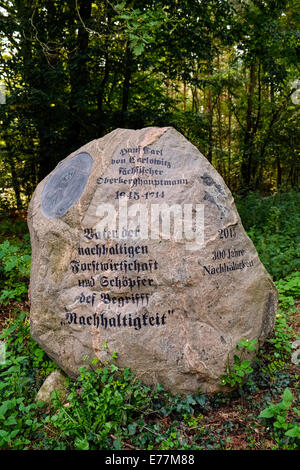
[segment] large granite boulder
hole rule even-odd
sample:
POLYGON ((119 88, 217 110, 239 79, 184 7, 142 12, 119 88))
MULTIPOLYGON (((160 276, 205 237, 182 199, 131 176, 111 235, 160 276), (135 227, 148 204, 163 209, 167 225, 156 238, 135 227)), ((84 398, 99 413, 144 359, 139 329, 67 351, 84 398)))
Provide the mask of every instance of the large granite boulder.
POLYGON ((231 194, 222 178, 202 154, 175 129, 168 127, 136 130, 118 129, 100 139, 92 141, 64 159, 37 187, 30 203, 28 218, 33 253, 30 284, 32 336, 55 362, 71 377, 76 377, 79 368, 97 356, 101 361, 111 360, 112 352, 117 351, 116 365, 130 368, 147 384, 162 384, 173 393, 190 393, 200 388, 207 393, 220 390, 220 375, 225 372, 227 359, 232 360, 236 343, 243 338, 264 340, 273 328, 277 303, 277 293, 270 277, 259 259, 253 244, 244 231, 231 194))

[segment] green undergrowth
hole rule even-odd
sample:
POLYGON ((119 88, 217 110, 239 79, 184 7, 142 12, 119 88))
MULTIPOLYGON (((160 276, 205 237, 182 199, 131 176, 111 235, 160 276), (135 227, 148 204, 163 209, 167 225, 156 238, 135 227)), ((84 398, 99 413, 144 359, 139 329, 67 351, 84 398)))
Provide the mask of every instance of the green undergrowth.
POLYGON ((29 241, 29 235, 25 234, 22 241, 16 240, 13 242, 6 240, 0 244, 0 279, 1 283, 0 300, 0 304, 7 305, 12 300, 20 301, 26 297, 28 290, 28 282, 30 274, 31 252, 29 241))
POLYGON ((261 198, 255 193, 251 193, 245 198, 236 197, 236 204, 244 227, 254 244, 263 263, 273 279, 278 280, 299 268, 300 264, 300 213, 299 209, 300 205, 300 193, 294 192, 288 193, 280 193, 267 197, 261 198))

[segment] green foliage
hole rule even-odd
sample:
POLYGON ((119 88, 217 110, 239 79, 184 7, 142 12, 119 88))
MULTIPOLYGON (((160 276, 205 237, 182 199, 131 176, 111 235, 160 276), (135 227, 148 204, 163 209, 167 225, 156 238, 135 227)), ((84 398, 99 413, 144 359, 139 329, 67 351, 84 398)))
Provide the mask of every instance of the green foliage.
MULTIPOLYGON (((162 437, 161 441, 159 444, 158 449, 162 450, 183 449, 189 449, 188 443, 186 438, 185 440, 178 430, 170 428, 162 437)), ((161 439, 157 439, 158 442, 161 439)))
MULTIPOLYGON (((6 449, 25 450, 31 443, 32 439, 39 437, 39 431, 42 426, 37 417, 37 411, 43 404, 42 402, 25 404, 26 402, 25 397, 10 396, 7 400, 2 401, 0 408, 0 449, 6 449)), ((12 392, 19 388, 22 380, 22 369, 24 357, 19 357, 15 364, 8 362, 9 368, 6 374, 11 374, 11 378, 7 379, 4 373, 0 373, 3 380, 1 384, 1 392, 9 396, 8 389, 13 385, 12 392)))
POLYGON ((163 23, 169 20, 163 8, 160 6, 153 11, 149 9, 145 10, 128 8, 126 6, 126 2, 116 4, 114 8, 117 12, 119 16, 119 20, 124 23, 124 34, 127 36, 130 43, 130 47, 136 57, 141 55, 144 51, 146 45, 155 43, 156 35, 163 23))
MULTIPOLYGON (((121 373, 116 365, 109 364, 104 367, 91 370, 84 368, 80 369, 80 375, 75 383, 70 383, 70 393, 68 397, 68 407, 60 402, 58 397, 54 398, 54 414, 47 420, 58 430, 60 438, 64 441, 66 446, 80 450, 95 449, 108 449, 112 446, 118 447, 125 427, 131 424, 137 413, 142 413, 148 409, 150 402, 149 388, 141 384, 126 367, 121 373), (113 443, 111 435, 117 436, 113 443)), ((133 432, 133 428, 129 426, 129 431, 133 432)))
POLYGON ((295 407, 292 408, 292 404, 294 400, 294 398, 289 388, 286 388, 281 398, 283 399, 279 403, 275 404, 272 403, 267 407, 260 413, 259 417, 264 419, 269 422, 271 420, 273 428, 273 432, 278 439, 284 436, 287 436, 286 442, 283 448, 296 448, 300 441, 300 427, 296 420, 300 415, 300 410, 295 407), (288 420, 288 415, 289 411, 293 413, 295 417, 292 422, 288 420))
POLYGON ((283 309, 291 311, 295 311, 294 306, 295 303, 294 300, 295 297, 300 297, 300 272, 298 271, 290 274, 284 278, 276 282, 276 286, 278 290, 279 294, 279 299, 280 305, 283 309))
POLYGON ((234 363, 235 364, 231 365, 228 356, 226 370, 226 374, 221 375, 220 379, 223 386, 229 385, 231 387, 241 386, 245 380, 245 378, 254 370, 251 366, 251 361, 243 359, 243 355, 244 355, 246 351, 255 351, 257 344, 257 339, 248 340, 243 338, 240 342, 237 343, 236 348, 237 351, 240 351, 241 357, 234 355, 234 363))
POLYGON ((257 347, 257 339, 255 338, 251 340, 249 340, 244 338, 239 342, 237 343, 236 348, 239 351, 255 351, 257 347))
POLYGON ((198 406, 205 409, 207 404, 207 396, 203 394, 199 391, 199 393, 194 395, 188 394, 186 396, 182 396, 179 394, 173 396, 168 393, 164 391, 163 387, 157 386, 154 392, 154 408, 157 409, 162 416, 168 416, 173 415, 182 418, 185 414, 194 414, 194 409, 198 406))
POLYGON ((39 373, 40 376, 45 378, 46 377, 53 372, 53 371, 58 369, 57 365, 54 363, 40 347, 36 342, 31 340, 29 344, 29 346, 32 362, 32 366, 36 369, 38 369, 39 373))
MULTIPOLYGON (((29 324, 24 313, 21 313, 17 319, 11 323, 9 327, 1 333, 0 339, 5 340, 5 361, 0 366, 0 449, 25 449, 31 446, 32 440, 40 438, 43 434, 42 427, 39 417, 40 410, 42 403, 33 401, 37 391, 36 369, 33 363, 31 352, 33 349, 38 350, 38 345, 31 339, 29 331, 29 324)), ((40 354, 45 356, 44 352, 40 349, 40 354)))
POLYGON ((299 295, 299 288, 300 272, 294 272, 287 276, 287 277, 276 282, 279 294, 279 307, 277 311, 274 329, 272 336, 267 342, 273 347, 264 353, 264 364, 263 371, 268 372, 272 377, 277 370, 286 368, 290 360, 292 351, 292 340, 294 336, 293 330, 288 324, 290 316, 296 312, 294 296, 295 297, 299 295))
POLYGON ((291 339, 293 338, 294 334, 292 329, 287 322, 287 318, 283 311, 279 310, 276 316, 276 321, 273 336, 269 341, 273 346, 274 349, 273 354, 274 359, 277 360, 285 361, 289 359, 292 351, 291 339))
POLYGON ((6 240, 0 245, 0 279, 2 283, 0 294, 0 305, 2 302, 5 306, 11 299, 21 301, 27 293, 27 286, 30 274, 31 252, 29 241, 29 235, 24 235, 24 242, 15 241, 12 243, 6 240))
POLYGON ((1 220, 0 223, 0 241, 13 237, 13 238, 22 237, 28 232, 28 229, 26 221, 21 218, 13 218, 13 219, 8 217, 8 213, 6 213, 6 215, 5 219, 1 220))
POLYGON ((58 367, 56 365, 32 338, 30 332, 29 320, 27 319, 26 312, 21 312, 16 319, 11 322, 7 328, 3 330, 0 336, 5 342, 7 352, 11 358, 16 357, 19 355, 28 356, 29 361, 28 364, 28 372, 30 366, 32 369, 32 376, 37 370, 40 376, 48 375, 58 367))
MULTIPOLYGON (((237 207, 243 224, 254 244, 257 250, 261 260, 270 274, 277 280, 286 276, 299 267, 300 251, 300 216, 299 212, 300 200, 300 193, 279 193, 269 197, 261 198, 255 193, 251 193, 243 199, 237 198, 237 207)), ((293 285, 295 289, 300 287, 295 278, 293 285)))

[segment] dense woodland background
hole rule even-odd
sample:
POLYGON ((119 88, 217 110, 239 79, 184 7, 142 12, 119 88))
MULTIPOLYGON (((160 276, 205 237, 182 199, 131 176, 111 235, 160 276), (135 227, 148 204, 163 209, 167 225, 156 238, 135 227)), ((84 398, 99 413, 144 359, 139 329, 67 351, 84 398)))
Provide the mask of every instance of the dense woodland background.
POLYGON ((293 188, 298 184, 299 168, 297 161, 300 140, 298 84, 299 74, 299 34, 300 0, 147 0, 116 1, 96 0, 0 0, 0 79, 6 88, 6 104, 0 105, 0 206, 2 210, 26 208, 36 184, 49 173, 58 162, 80 146, 119 127, 138 128, 146 126, 173 126, 191 140, 219 171, 232 191, 242 195, 254 189, 266 194, 275 190, 293 188))

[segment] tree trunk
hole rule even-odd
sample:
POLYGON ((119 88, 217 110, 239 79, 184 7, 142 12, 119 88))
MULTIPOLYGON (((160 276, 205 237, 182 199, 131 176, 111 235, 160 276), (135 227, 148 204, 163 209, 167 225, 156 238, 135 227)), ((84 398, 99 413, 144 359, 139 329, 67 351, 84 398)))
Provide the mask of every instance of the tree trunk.
MULTIPOLYGON (((230 189, 231 177, 231 147, 232 131, 231 126, 232 128, 232 114, 231 109, 229 106, 228 115, 228 174, 227 183, 230 189)), ((231 105, 231 96, 228 90, 228 100, 231 105)))
POLYGON ((183 86, 183 110, 185 113, 186 109, 186 82, 184 79, 183 86))
POLYGON ((128 43, 126 44, 125 61, 125 65, 123 85, 122 92, 122 124, 125 128, 127 124, 126 113, 128 109, 129 100, 130 84, 131 78, 133 71, 133 56, 128 43))
POLYGON ((91 19, 91 6, 92 0, 78 0, 78 15, 81 18, 76 18, 76 26, 78 30, 77 36, 74 37, 74 52, 70 55, 69 62, 70 85, 71 85, 70 101, 71 121, 69 125, 70 142, 72 142, 72 146, 74 149, 82 143, 82 129, 84 128, 88 131, 86 115, 87 103, 87 89, 89 82, 89 72, 87 66, 88 61, 89 39, 89 34, 85 27, 86 23, 91 19))
POLYGON ((277 173, 277 190, 280 189, 282 182, 282 172, 280 160, 278 153, 276 157, 277 173))
POLYGON ((19 211, 22 210, 22 203, 20 193, 20 186, 18 181, 17 174, 15 168, 15 163, 13 158, 9 153, 9 164, 11 172, 12 178, 12 185, 15 195, 16 200, 16 204, 17 208, 19 211))
POLYGON ((207 158, 210 163, 212 162, 213 144, 213 110, 211 96, 211 91, 212 90, 208 89, 208 103, 207 101, 208 109, 208 123, 209 127, 208 144, 208 151, 207 158))
POLYGON ((244 135, 243 150, 241 171, 242 183, 242 188, 243 192, 248 192, 250 188, 252 163, 253 148, 253 99, 254 95, 256 74, 255 73, 255 67, 254 63, 251 63, 250 67, 249 76, 250 74, 247 95, 246 127, 244 135))

